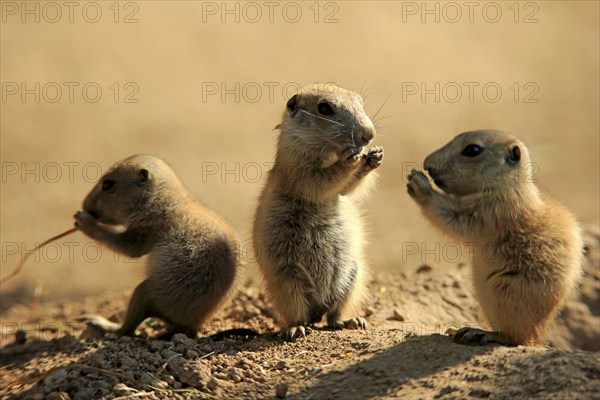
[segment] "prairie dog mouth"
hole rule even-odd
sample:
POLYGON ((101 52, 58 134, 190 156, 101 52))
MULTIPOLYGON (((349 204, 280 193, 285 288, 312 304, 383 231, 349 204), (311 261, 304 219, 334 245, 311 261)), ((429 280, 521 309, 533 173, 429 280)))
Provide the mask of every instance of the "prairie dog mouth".
POLYGON ((127 226, 120 224, 118 225, 108 224, 97 221, 98 226, 99 226, 107 231, 117 234, 125 232, 127 230, 127 226))
POLYGON ((434 179, 433 181, 437 187, 443 190, 447 189, 447 187, 444 181, 440 179, 434 179))
POLYGON ((100 215, 96 212, 92 210, 85 210, 84 212, 88 213, 95 221, 97 225, 103 229, 113 233, 122 233, 126 231, 127 230, 127 226, 123 224, 114 224, 103 222, 100 221, 100 215))

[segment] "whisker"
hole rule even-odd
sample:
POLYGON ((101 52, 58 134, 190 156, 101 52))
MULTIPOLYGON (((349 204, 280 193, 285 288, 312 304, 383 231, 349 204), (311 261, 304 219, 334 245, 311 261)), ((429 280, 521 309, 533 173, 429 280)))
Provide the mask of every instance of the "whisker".
POLYGON ((398 141, 401 140, 396 137, 386 135, 378 133, 377 133, 376 137, 379 138, 389 139, 394 141, 398 141))
POLYGON ((387 96, 382 104, 376 112, 371 119, 374 120, 385 105, 397 87, 397 85, 395 85, 387 96))
POLYGON ((363 94, 363 89, 364 89, 367 82, 369 78, 369 76, 367 76, 367 77, 363 82, 359 91, 359 95, 364 99, 363 94))
POLYGON ((381 117, 380 118, 373 121, 374 124, 379 123, 381 121, 389 118, 398 116, 403 114, 389 114, 381 117))
POLYGON ((367 96, 368 88, 367 89, 363 95, 363 89, 365 89, 365 87, 368 81, 375 73, 376 72, 373 72, 369 74, 361 86, 359 93, 360 95, 363 99, 364 101, 366 94, 367 96))

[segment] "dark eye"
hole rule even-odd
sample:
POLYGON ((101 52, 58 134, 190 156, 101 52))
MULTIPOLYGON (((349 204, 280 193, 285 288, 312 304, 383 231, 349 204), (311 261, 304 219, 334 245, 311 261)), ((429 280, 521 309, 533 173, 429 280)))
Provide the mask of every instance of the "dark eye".
POLYGON ((293 111, 296 109, 297 99, 297 95, 293 95, 288 101, 286 105, 288 109, 288 110, 293 111))
POLYGON ((322 102, 318 104, 317 108, 319 113, 323 115, 330 115, 334 114, 334 111, 331 105, 327 102, 322 102))
POLYGON ((146 169, 141 169, 139 172, 141 176, 140 182, 141 181, 143 183, 147 181, 149 176, 149 171, 146 169))
POLYGON ((112 189, 115 186, 116 182, 115 180, 109 179, 105 179, 102 183, 102 190, 104 191, 108 191, 112 189))
POLYGON ((484 148, 478 145, 474 144, 471 144, 466 146, 463 150, 461 154, 464 156, 469 157, 475 157, 480 154, 484 151, 484 148))

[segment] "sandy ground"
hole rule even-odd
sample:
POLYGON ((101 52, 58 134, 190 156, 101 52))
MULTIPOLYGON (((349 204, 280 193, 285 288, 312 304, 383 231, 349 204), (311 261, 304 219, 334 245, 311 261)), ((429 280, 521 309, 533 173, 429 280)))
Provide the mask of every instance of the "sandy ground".
POLYGON ((151 342, 146 339, 93 341, 74 320, 84 311, 120 317, 132 288, 141 280, 144 260, 131 260, 114 254, 76 233, 34 256, 18 277, 0 287, 0 312, 2 335, 0 397, 62 398, 118 397, 127 398, 273 398, 278 384, 287 384, 290 398, 382 398, 600 398, 598 260, 594 261, 580 300, 569 305, 551 334, 551 347, 461 347, 444 335, 449 325, 478 321, 468 282, 468 253, 427 224, 405 192, 405 175, 430 153, 462 130, 490 128, 512 131, 525 141, 533 155, 539 187, 568 206, 585 226, 600 226, 600 119, 599 2, 589 1, 498 2, 491 6, 477 2, 471 16, 467 4, 457 1, 461 13, 439 1, 427 3, 438 15, 424 12, 423 2, 366 1, 278 3, 272 13, 259 1, 261 18, 243 2, 228 2, 226 13, 221 2, 159 1, 76 3, 73 13, 60 1, 60 18, 51 2, 27 2, 33 14, 24 12, 24 2, 2 1, 0 32, 0 157, 1 161, 0 222, 0 276, 5 276, 28 248, 72 226, 72 216, 103 170, 117 160, 136 153, 154 153, 170 163, 193 195, 223 214, 241 234, 246 265, 242 282, 258 274, 250 250, 250 226, 257 197, 274 154, 275 131, 286 101, 297 86, 318 82, 333 82, 362 93, 379 132, 374 144, 383 145, 386 153, 377 189, 364 209, 369 231, 368 257, 374 275, 368 332, 315 332, 294 345, 280 340, 260 283, 251 279, 203 333, 212 333, 231 326, 252 326, 264 334, 253 340, 151 342), (22 323, 30 339, 23 345, 10 345, 22 323), (423 263, 433 267, 432 272, 415 273, 423 263))
POLYGON ((227 399, 288 397, 294 399, 435 398, 451 399, 482 398, 591 399, 600 396, 600 238, 597 230, 586 235, 588 254, 585 275, 580 293, 569 302, 553 325, 548 336, 548 346, 466 346, 455 344, 445 332, 465 325, 479 326, 476 305, 470 294, 469 268, 461 263, 450 268, 422 265, 406 272, 375 277, 370 284, 371 300, 362 313, 371 327, 365 331, 330 331, 317 328, 306 337, 289 343, 281 339, 262 285, 252 279, 241 286, 230 304, 202 329, 202 335, 197 341, 178 334, 168 341, 154 339, 163 329, 159 321, 149 320, 141 326, 139 338, 106 338, 75 320, 78 315, 96 312, 120 320, 129 294, 87 298, 79 302, 55 302, 26 307, 16 304, 4 311, 2 340, 6 345, 0 349, 0 397, 9 399, 33 399, 146 398, 150 399, 189 398, 227 399), (249 327, 261 333, 255 338, 214 341, 207 336, 225 329, 249 327), (22 330, 21 343, 15 343, 17 330, 22 330))

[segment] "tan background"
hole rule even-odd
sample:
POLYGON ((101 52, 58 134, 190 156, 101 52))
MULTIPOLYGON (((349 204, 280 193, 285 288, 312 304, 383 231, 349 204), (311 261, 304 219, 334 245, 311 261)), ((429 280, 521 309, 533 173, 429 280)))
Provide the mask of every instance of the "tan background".
MULTIPOLYGON (((273 157, 276 133, 271 130, 278 122, 286 100, 283 88, 323 81, 370 93, 366 100, 367 110, 372 116, 391 92, 390 98, 379 115, 377 143, 386 147, 379 186, 364 210, 369 223, 371 264, 374 271, 392 271, 424 262, 449 261, 455 257, 444 238, 426 223, 405 192, 405 173, 460 131, 490 127, 514 132, 528 144, 539 167, 536 176, 542 189, 568 205, 584 223, 599 225, 599 7, 597 2, 520 2, 517 24, 513 2, 499 2, 503 17, 496 23, 485 21, 495 14, 482 3, 474 9, 472 23, 463 2, 461 20, 451 24, 456 12, 439 3, 440 21, 429 15, 402 13, 422 2, 376 2, 358 1, 317 4, 320 12, 315 24, 314 2, 296 2, 303 13, 298 23, 287 22, 279 2, 269 23, 267 7, 262 7, 262 19, 253 24, 254 11, 239 3, 240 23, 233 16, 203 15, 203 8, 221 3, 144 1, 120 6, 120 20, 133 11, 138 23, 114 23, 113 2, 99 2, 103 17, 96 24, 84 21, 80 2, 70 23, 66 7, 59 22, 49 23, 56 13, 40 4, 40 23, 30 14, 22 24, 20 10, 13 16, 4 1, 0 43, 3 90, 1 125, 2 190, 1 205, 2 277, 19 258, 14 247, 27 248, 69 227, 84 196, 91 189, 98 165, 105 169, 115 161, 135 153, 155 153, 170 163, 193 194, 228 218, 248 244, 252 215, 262 182, 254 182, 258 164, 264 176, 273 157), (461 97, 454 103, 443 96, 436 102, 433 95, 407 97, 404 90, 414 82, 432 88, 455 82, 464 89, 461 97), (32 95, 8 94, 13 82, 32 88, 55 82, 64 89, 57 103, 47 102, 41 88, 39 104, 32 95), (203 97, 203 87, 212 83, 249 88, 237 102, 233 95, 203 97), (102 98, 94 104, 82 98, 81 87, 94 81, 102 88, 102 98), (490 81, 502 89, 502 98, 494 103, 484 98, 481 87, 490 81), (124 103, 127 81, 138 85, 137 103, 124 103), (528 81, 538 88, 537 103, 524 103, 528 81), (237 164, 240 172, 205 176, 215 166, 235 171, 237 164), (72 104, 64 82, 78 82, 72 104), (471 103, 464 81, 478 84, 471 103), (121 87, 117 104, 110 88, 115 81, 121 87), (517 102, 510 87, 516 81, 521 88, 517 102), (407 245, 428 251, 408 256, 407 245), (522 22, 531 12, 538 23, 522 22), (251 87, 262 87, 262 95, 257 98, 251 87), (335 23, 322 22, 333 11, 335 23), (274 98, 270 98, 267 85, 274 86, 274 98), (28 168, 39 171, 21 176, 28 168)), ((131 288, 142 277, 142 268, 104 251, 95 262, 97 248, 77 233, 33 259, 18 278, 2 287, 3 294, 30 293, 34 285, 43 286, 47 297, 131 288)), ((55 97, 50 85, 45 97, 55 97)), ((287 19, 294 18, 293 9, 288 9, 287 19)))

